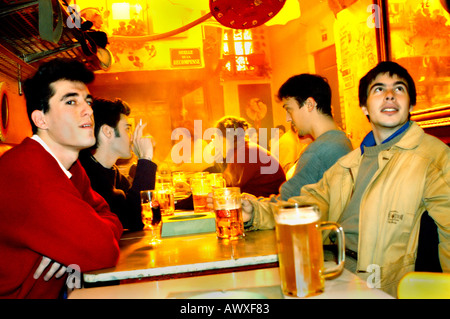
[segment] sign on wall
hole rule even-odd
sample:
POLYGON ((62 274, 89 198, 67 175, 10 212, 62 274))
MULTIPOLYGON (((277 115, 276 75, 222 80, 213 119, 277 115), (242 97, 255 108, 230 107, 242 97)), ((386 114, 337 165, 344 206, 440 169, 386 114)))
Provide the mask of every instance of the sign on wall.
POLYGON ((197 48, 177 49, 179 48, 175 49, 170 49, 171 63, 172 67, 183 67, 200 66, 202 65, 201 60, 200 50, 201 49, 197 48))

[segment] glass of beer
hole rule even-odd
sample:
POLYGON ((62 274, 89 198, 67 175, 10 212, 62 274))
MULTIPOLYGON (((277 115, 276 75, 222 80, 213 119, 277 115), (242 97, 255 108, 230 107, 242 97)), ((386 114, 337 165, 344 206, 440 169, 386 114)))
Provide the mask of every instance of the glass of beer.
POLYGON ((175 192, 175 201, 180 200, 189 197, 191 194, 191 188, 189 184, 187 174, 184 172, 173 172, 172 175, 173 184, 175 192))
POLYGON ((276 223, 276 231, 279 262, 280 276, 283 294, 290 297, 307 297, 322 293, 324 290, 324 279, 339 275, 343 270, 345 254, 344 247, 344 234, 341 226, 335 223, 320 221, 320 212, 316 206, 303 206, 294 203, 278 205, 274 215, 276 223), (333 230, 337 233, 338 247, 338 265, 330 269, 324 269, 322 230, 333 230))
POLYGON ((221 239, 228 239, 232 240, 244 237, 244 229, 241 206, 241 196, 239 187, 232 187, 226 188, 215 188, 213 191, 213 204, 216 217, 215 220, 217 237, 221 239))
POLYGON ((193 199, 194 211, 195 213, 208 212, 210 211, 207 206, 207 199, 208 193, 212 192, 211 184, 209 180, 205 178, 193 178, 191 181, 191 187, 193 199))
POLYGON ((222 188, 226 187, 226 183, 222 173, 212 173, 206 176, 210 180, 211 186, 211 187, 216 188, 222 188))
POLYGON ((158 200, 158 191, 154 190, 145 190, 140 192, 141 202, 141 211, 142 221, 145 226, 144 229, 150 233, 150 237, 151 239, 149 243, 151 245, 156 245, 161 242, 162 220, 161 211, 160 206, 158 200))
POLYGON ((161 184, 157 184, 157 190, 158 200, 160 207, 162 216, 169 216, 174 214, 175 206, 174 198, 175 190, 172 184, 170 183, 159 183, 161 184))

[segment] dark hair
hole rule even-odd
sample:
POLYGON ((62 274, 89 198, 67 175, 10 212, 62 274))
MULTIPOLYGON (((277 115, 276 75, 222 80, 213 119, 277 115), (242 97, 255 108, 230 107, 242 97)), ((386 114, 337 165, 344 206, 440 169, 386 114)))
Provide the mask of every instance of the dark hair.
POLYGON ((37 128, 31 118, 31 114, 36 110, 40 110, 46 113, 49 109, 49 100, 55 93, 51 85, 51 84, 60 80, 64 80, 82 82, 86 84, 91 83, 94 79, 94 73, 88 69, 84 64, 76 60, 58 58, 42 64, 37 71, 32 77, 25 80, 23 88, 26 100, 27 112, 32 129, 33 134, 37 133, 37 128))
POLYGON ((401 79, 405 80, 407 83, 407 88, 410 100, 410 104, 414 106, 416 103, 416 88, 413 80, 411 76, 406 69, 397 63, 389 61, 380 62, 380 63, 369 71, 364 77, 362 77, 359 83, 359 103, 360 107, 366 106, 369 88, 372 83, 378 75, 387 73, 391 78, 395 75, 401 79))
POLYGON ((250 127, 250 125, 245 119, 237 117, 231 116, 226 116, 221 118, 221 119, 217 121, 216 126, 222 133, 225 138, 226 134, 226 129, 236 129, 241 128, 245 131, 246 130, 250 127))
POLYGON ((217 121, 216 126, 221 132, 223 137, 226 138, 228 131, 235 133, 234 136, 234 145, 237 145, 238 138, 245 138, 245 134, 246 130, 250 127, 250 124, 243 118, 236 117, 232 116, 226 116, 221 118, 221 119, 217 121))
POLYGON ((131 112, 129 105, 124 101, 120 99, 116 99, 113 101, 105 99, 98 98, 94 99, 93 106, 92 105, 95 124, 94 132, 96 139, 96 144, 91 148, 97 148, 99 140, 98 138, 99 132, 102 126, 106 124, 114 129, 116 137, 120 136, 117 127, 121 114, 129 116, 131 112))
POLYGON ((281 100, 284 98, 294 98, 302 108, 305 101, 311 96, 317 103, 317 108, 321 113, 332 117, 331 104, 331 98, 332 94, 331 89, 326 78, 319 75, 309 74, 300 74, 291 77, 281 86, 276 97, 281 100))

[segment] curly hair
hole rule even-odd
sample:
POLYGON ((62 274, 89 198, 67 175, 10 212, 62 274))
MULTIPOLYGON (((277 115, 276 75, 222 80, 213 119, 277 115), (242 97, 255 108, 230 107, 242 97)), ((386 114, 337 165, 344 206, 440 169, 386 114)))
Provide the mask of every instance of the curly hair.
POLYGON ((244 131, 246 131, 250 126, 250 124, 243 118, 236 117, 232 116, 225 116, 218 120, 216 124, 216 128, 217 128, 222 132, 223 136, 226 136, 226 132, 231 130, 232 129, 236 130, 236 129, 240 128, 244 131))
POLYGON ((250 128, 250 124, 243 118, 236 117, 232 116, 225 116, 216 122, 216 128, 221 131, 223 137, 230 136, 230 133, 233 133, 234 139, 234 144, 235 146, 239 138, 245 138, 245 135, 248 128, 250 128))

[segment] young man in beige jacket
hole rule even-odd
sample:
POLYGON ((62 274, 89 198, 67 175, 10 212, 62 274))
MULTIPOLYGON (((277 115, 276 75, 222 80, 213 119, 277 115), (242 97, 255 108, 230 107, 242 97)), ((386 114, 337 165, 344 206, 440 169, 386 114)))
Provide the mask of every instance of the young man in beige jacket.
MULTIPOLYGON (((423 215, 428 213, 437 227, 438 247, 430 247, 436 249, 441 270, 450 273, 450 148, 436 138, 425 133, 416 123, 409 120, 411 111, 416 102, 416 92, 414 82, 406 69, 393 62, 381 62, 361 79, 359 87, 359 97, 361 109, 370 121, 372 130, 365 138, 360 147, 342 158, 326 172, 319 183, 303 186, 300 196, 288 199, 303 204, 317 205, 322 213, 322 219, 340 223, 344 228, 347 250, 354 252, 356 259, 354 272, 363 277, 367 277, 374 264, 380 268, 380 288, 395 296, 399 280, 408 272, 415 270, 416 265, 420 226, 423 215)), ((244 221, 252 224, 251 229, 269 229, 275 226, 272 212, 274 204, 243 199, 243 209, 244 221)))

